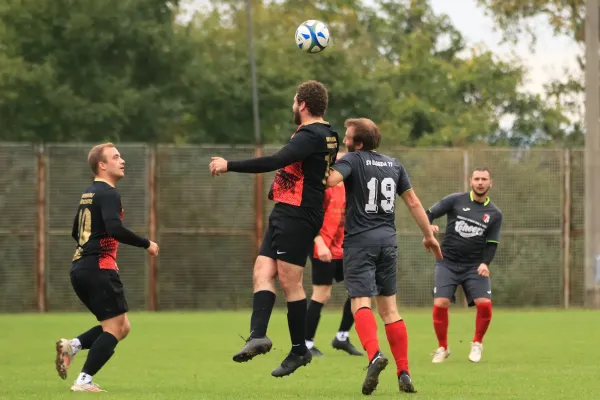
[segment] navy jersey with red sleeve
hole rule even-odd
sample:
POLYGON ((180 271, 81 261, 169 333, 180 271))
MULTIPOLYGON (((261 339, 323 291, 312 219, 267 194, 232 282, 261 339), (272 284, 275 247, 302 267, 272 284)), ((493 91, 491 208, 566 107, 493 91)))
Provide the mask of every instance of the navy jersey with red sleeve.
POLYGON ((228 161, 227 167, 230 172, 261 173, 278 170, 276 174, 268 195, 270 200, 294 206, 318 209, 322 210, 326 185, 326 181, 330 168, 335 161, 338 150, 339 140, 337 132, 327 123, 314 123, 300 126, 290 139, 289 143, 276 153, 270 156, 241 161, 228 161))
POLYGON ((150 244, 149 240, 141 237, 123 227, 122 222, 124 213, 119 192, 107 182, 99 180, 95 180, 92 185, 88 187, 81 197, 79 207, 73 223, 72 237, 78 243, 73 258, 74 262, 87 257, 98 262, 85 265, 96 265, 101 269, 118 270, 116 261, 119 242, 139 247, 148 248, 150 244))

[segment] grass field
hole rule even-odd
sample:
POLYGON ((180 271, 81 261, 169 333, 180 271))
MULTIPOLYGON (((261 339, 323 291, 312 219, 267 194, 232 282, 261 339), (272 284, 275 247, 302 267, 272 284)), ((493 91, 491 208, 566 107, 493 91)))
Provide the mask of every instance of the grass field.
MULTIPOLYGON (((329 345, 339 323, 340 313, 329 311, 323 314, 315 343, 326 354, 287 378, 277 379, 270 376, 270 371, 285 357, 289 344, 285 314, 281 311, 273 313, 269 333, 275 345, 270 353, 243 364, 235 364, 230 358, 244 344, 238 334, 248 335, 248 312, 182 313, 132 313, 132 331, 129 337, 117 347, 117 352, 95 379, 108 393, 69 393, 69 387, 79 372, 87 352, 76 355, 67 381, 61 381, 54 369, 54 343, 57 338, 74 336, 92 326, 94 319, 85 314, 1 315, 0 399, 68 399, 88 397, 115 399, 362 399, 360 390, 367 357, 352 357, 333 350, 329 345)), ((432 365, 430 354, 436 347, 429 310, 407 311, 404 315, 409 330, 411 371, 418 394, 412 395, 398 393, 395 375, 395 366, 379 319, 381 349, 391 358, 390 366, 381 374, 380 385, 372 398, 459 399, 579 399, 600 399, 600 313, 588 311, 496 311, 486 339, 482 363, 472 364, 467 359, 474 323, 473 311, 453 310, 450 316, 449 342, 453 355, 442 365, 432 365)), ((360 344, 353 331, 351 338, 359 348, 360 344)))

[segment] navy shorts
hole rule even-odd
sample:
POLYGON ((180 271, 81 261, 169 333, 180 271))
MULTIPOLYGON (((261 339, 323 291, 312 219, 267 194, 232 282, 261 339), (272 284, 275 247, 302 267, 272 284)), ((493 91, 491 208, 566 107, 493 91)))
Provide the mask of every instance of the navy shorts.
POLYGON ((469 307, 474 306, 474 299, 479 298, 484 298, 491 299, 491 281, 489 277, 483 277, 477 273, 478 266, 457 264, 447 260, 440 260, 435 263, 434 283, 433 294, 434 298, 449 298, 454 304, 456 288, 460 285, 463 287, 469 307))

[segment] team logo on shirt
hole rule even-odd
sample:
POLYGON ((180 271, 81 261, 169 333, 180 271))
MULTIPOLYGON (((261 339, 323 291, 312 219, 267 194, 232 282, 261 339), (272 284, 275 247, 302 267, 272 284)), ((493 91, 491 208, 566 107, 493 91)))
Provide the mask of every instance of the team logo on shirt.
POLYGON ((483 218, 483 222, 487 224, 489 222, 490 218, 489 214, 484 214, 483 218))

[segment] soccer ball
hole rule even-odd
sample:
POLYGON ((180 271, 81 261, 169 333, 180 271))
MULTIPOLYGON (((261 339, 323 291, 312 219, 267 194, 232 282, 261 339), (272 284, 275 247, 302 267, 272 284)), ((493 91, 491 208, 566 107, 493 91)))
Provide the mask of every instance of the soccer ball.
POLYGON ((296 44, 302 51, 310 53, 317 53, 323 51, 328 46, 330 39, 329 31, 326 25, 320 21, 316 20, 308 20, 304 22, 297 28, 295 36, 296 44))

